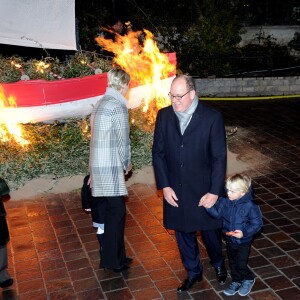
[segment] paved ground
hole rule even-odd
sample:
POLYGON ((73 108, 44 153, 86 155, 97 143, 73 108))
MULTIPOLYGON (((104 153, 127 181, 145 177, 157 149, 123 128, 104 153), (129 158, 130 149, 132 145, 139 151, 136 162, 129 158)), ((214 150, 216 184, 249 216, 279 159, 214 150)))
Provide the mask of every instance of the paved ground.
MULTIPOLYGON (((41 299, 204 299, 227 299, 222 294, 224 287, 219 285, 215 278, 214 271, 209 265, 207 256, 199 235, 199 244, 205 267, 204 280, 196 284, 190 292, 179 296, 175 289, 186 276, 180 260, 173 234, 166 231, 162 225, 162 211, 161 198, 154 185, 136 184, 131 186, 127 206, 126 239, 127 254, 135 259, 129 272, 119 274, 106 270, 99 270, 98 244, 89 216, 81 210, 80 197, 78 192, 56 195, 49 195, 39 199, 23 201, 10 201, 6 203, 11 239, 9 246, 9 270, 16 281, 11 289, 3 290, 0 299, 36 300, 41 299)), ((238 153, 241 160, 251 162, 254 167, 248 172, 253 176, 257 199, 260 203, 264 219, 263 233, 254 241, 249 265, 257 276, 253 291, 246 299, 300 299, 300 172, 300 128, 299 115, 300 99, 293 100, 259 101, 216 101, 209 104, 222 111, 228 128, 237 128, 237 133, 229 138, 229 148, 233 153, 238 153)), ((234 296, 230 299, 237 299, 242 297, 234 296)))

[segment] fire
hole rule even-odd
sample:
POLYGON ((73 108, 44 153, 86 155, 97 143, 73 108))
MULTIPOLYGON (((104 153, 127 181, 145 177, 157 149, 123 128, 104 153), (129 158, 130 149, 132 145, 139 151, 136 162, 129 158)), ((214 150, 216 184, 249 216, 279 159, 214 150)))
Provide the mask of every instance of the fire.
POLYGON ((36 66, 36 71, 42 73, 44 73, 45 70, 50 67, 50 64, 47 64, 42 61, 40 61, 35 64, 36 66))
POLYGON ((11 137, 13 137, 15 141, 23 147, 28 144, 30 143, 22 137, 23 135, 23 131, 21 127, 16 121, 18 119, 15 115, 7 113, 4 110, 10 107, 16 107, 16 102, 14 97, 10 95, 10 96, 6 97, 2 86, 0 84, 0 113, 4 122, 0 124, 0 141, 3 142, 7 142, 11 140, 11 137))
POLYGON ((22 67, 22 66, 14 61, 11 61, 11 65, 15 66, 17 69, 21 69, 22 67))
POLYGON ((106 50, 115 53, 114 62, 131 75, 131 86, 138 86, 143 85, 143 89, 147 89, 147 95, 142 100, 144 112, 148 112, 148 119, 151 124, 155 121, 157 110, 171 104, 171 102, 167 95, 169 86, 164 86, 161 81, 163 79, 168 78, 169 74, 175 70, 175 66, 169 62, 167 55, 163 53, 161 53, 154 39, 153 34, 149 31, 144 29, 143 32, 139 31, 130 31, 125 35, 123 36, 116 33, 115 41, 101 37, 96 38, 97 43, 106 50), (143 36, 143 42, 140 41, 143 36))

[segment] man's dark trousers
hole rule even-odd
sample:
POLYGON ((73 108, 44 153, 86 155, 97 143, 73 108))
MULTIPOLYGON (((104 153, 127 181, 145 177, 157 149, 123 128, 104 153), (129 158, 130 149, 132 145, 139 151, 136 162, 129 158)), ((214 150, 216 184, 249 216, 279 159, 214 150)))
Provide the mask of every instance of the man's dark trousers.
MULTIPOLYGON (((196 277, 202 274, 203 268, 200 258, 200 254, 197 241, 197 232, 188 233, 177 231, 175 233, 180 253, 183 264, 187 271, 189 277, 196 277)), ((222 232, 220 228, 215 230, 205 230, 201 231, 202 239, 206 248, 208 254, 210 258, 210 262, 214 268, 220 267, 224 262, 224 257, 222 254, 222 232)))

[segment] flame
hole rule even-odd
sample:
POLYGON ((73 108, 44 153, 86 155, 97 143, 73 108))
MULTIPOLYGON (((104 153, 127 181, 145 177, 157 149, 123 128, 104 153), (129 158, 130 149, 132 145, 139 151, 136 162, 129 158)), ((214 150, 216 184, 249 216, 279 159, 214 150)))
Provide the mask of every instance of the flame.
POLYGON ((45 70, 50 67, 50 64, 47 64, 42 61, 38 62, 34 65, 36 65, 36 71, 42 73, 44 73, 45 70))
POLYGON ((0 141, 3 142, 9 142, 12 138, 19 144, 23 147, 28 144, 30 143, 22 137, 23 135, 23 131, 21 125, 16 122, 17 119, 15 115, 10 114, 5 111, 8 108, 12 107, 16 107, 16 101, 14 97, 10 95, 10 96, 6 97, 4 91, 3 87, 0 84, 0 112, 1 116, 4 121, 5 122, 0 124, 0 141))
POLYGON ((17 69, 22 69, 22 66, 14 61, 11 61, 11 65, 15 66, 17 69))
POLYGON ((151 124, 155 121, 157 111, 161 108, 170 105, 171 101, 167 95, 169 87, 162 85, 161 80, 167 78, 171 72, 174 72, 175 66, 169 62, 168 56, 160 51, 155 41, 152 33, 145 29, 142 31, 130 31, 125 35, 116 34, 115 41, 101 37, 96 38, 97 43, 106 50, 114 53, 114 62, 125 70, 131 76, 131 87, 143 85, 147 90, 148 95, 142 99, 143 107, 143 112, 148 112, 148 119, 151 124), (141 38, 143 38, 143 42, 141 42, 141 38))

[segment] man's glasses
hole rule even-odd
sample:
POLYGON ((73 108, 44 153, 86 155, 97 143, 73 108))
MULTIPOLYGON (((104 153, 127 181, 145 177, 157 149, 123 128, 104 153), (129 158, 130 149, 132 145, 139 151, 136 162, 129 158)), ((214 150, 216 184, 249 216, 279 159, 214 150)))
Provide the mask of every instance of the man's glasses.
POLYGON ((184 96, 188 94, 191 90, 187 91, 185 94, 181 95, 172 95, 169 91, 168 95, 171 100, 176 99, 174 100, 181 101, 184 96))

